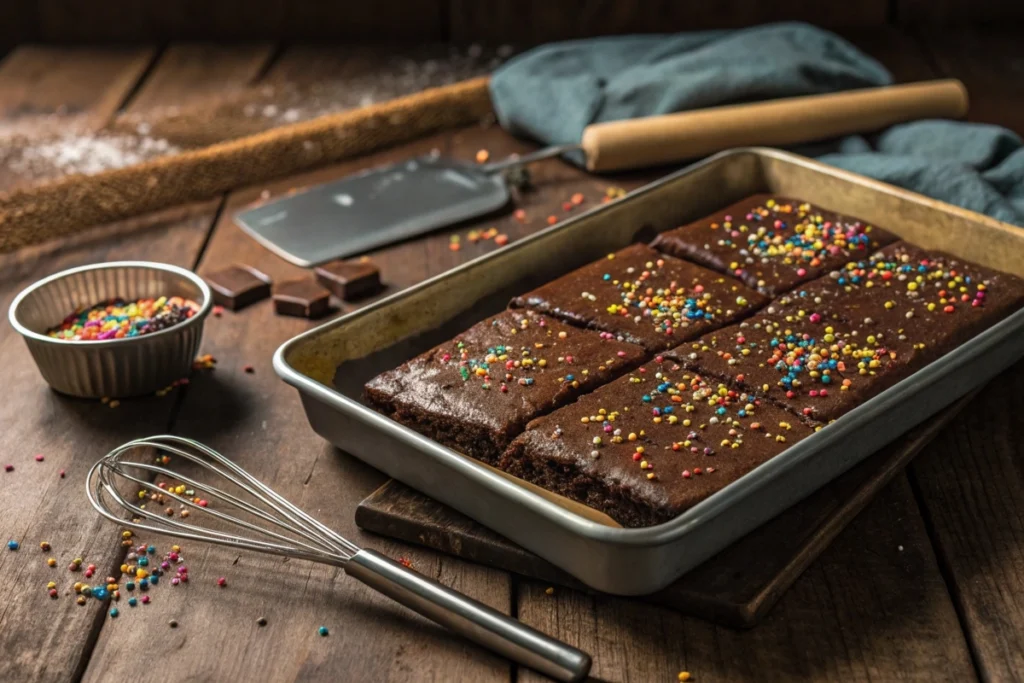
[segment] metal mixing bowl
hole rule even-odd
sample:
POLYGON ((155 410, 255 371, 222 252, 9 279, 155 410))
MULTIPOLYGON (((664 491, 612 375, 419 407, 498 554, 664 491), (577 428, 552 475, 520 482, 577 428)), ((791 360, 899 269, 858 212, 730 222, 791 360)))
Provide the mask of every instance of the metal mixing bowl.
POLYGON ((212 292, 203 280, 190 271, 166 264, 138 261, 125 261, 96 264, 70 269, 42 279, 21 292, 12 303, 9 314, 10 323, 23 337, 44 379, 54 390, 73 396, 91 398, 133 396, 152 393, 189 374, 200 343, 204 321, 212 307, 212 292), (49 337, 45 332, 63 321, 70 312, 118 297, 128 300, 179 295, 200 304, 200 310, 188 320, 160 331, 135 337, 97 341, 66 341, 49 337))

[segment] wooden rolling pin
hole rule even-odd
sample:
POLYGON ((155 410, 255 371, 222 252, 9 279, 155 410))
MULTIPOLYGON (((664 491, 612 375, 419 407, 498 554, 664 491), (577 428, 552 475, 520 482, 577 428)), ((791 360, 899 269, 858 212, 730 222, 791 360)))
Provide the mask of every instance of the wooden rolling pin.
POLYGON ((586 155, 588 170, 611 171, 653 166, 700 157, 730 148, 748 146, 784 146, 821 140, 850 134, 876 131, 894 124, 923 118, 962 118, 968 110, 968 93, 960 80, 948 79, 819 95, 788 98, 756 103, 724 106, 643 118, 592 124, 584 130, 581 146, 586 155))

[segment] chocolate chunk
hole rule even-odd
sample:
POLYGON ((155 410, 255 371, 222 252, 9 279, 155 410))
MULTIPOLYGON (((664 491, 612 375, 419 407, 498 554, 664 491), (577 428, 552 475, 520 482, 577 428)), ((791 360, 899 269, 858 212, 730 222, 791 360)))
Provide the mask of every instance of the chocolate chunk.
POLYGON ((212 289, 214 302, 231 310, 238 310, 270 296, 271 290, 271 279, 263 273, 250 266, 237 264, 208 275, 203 278, 212 289))
POLYGON ((276 287, 273 297, 275 312, 281 315, 286 315, 309 318, 319 318, 328 312, 330 292, 309 279, 299 279, 282 283, 276 287))
POLYGON ((382 289, 379 269, 370 259, 364 259, 346 261, 338 260, 320 266, 315 269, 315 275, 318 282, 329 290, 340 299, 350 301, 374 295, 382 289))

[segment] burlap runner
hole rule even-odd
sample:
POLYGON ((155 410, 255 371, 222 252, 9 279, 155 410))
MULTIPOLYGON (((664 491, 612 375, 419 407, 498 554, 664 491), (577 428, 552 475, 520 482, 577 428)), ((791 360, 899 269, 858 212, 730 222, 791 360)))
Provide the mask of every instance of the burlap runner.
POLYGON ((365 108, 333 114, 123 168, 92 175, 74 175, 0 195, 0 253, 64 236, 88 227, 191 201, 207 199, 230 190, 344 160, 440 130, 467 125, 482 120, 492 113, 486 77, 428 90, 365 108))

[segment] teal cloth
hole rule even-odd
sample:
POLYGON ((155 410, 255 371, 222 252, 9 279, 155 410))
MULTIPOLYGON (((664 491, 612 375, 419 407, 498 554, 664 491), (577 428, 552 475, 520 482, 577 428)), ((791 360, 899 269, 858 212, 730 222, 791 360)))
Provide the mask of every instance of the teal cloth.
MULTIPOLYGON (((716 31, 685 34, 609 37, 544 45, 510 60, 493 75, 490 88, 498 119, 507 131, 548 144, 578 143, 587 124, 749 101, 813 94, 890 84, 893 79, 883 66, 834 34, 803 23, 780 23, 733 31, 716 31)), ((1016 224, 1024 226, 1024 147, 1018 135, 997 126, 946 121, 919 121, 893 127, 871 137, 856 136, 794 150, 828 163, 1016 224)))

